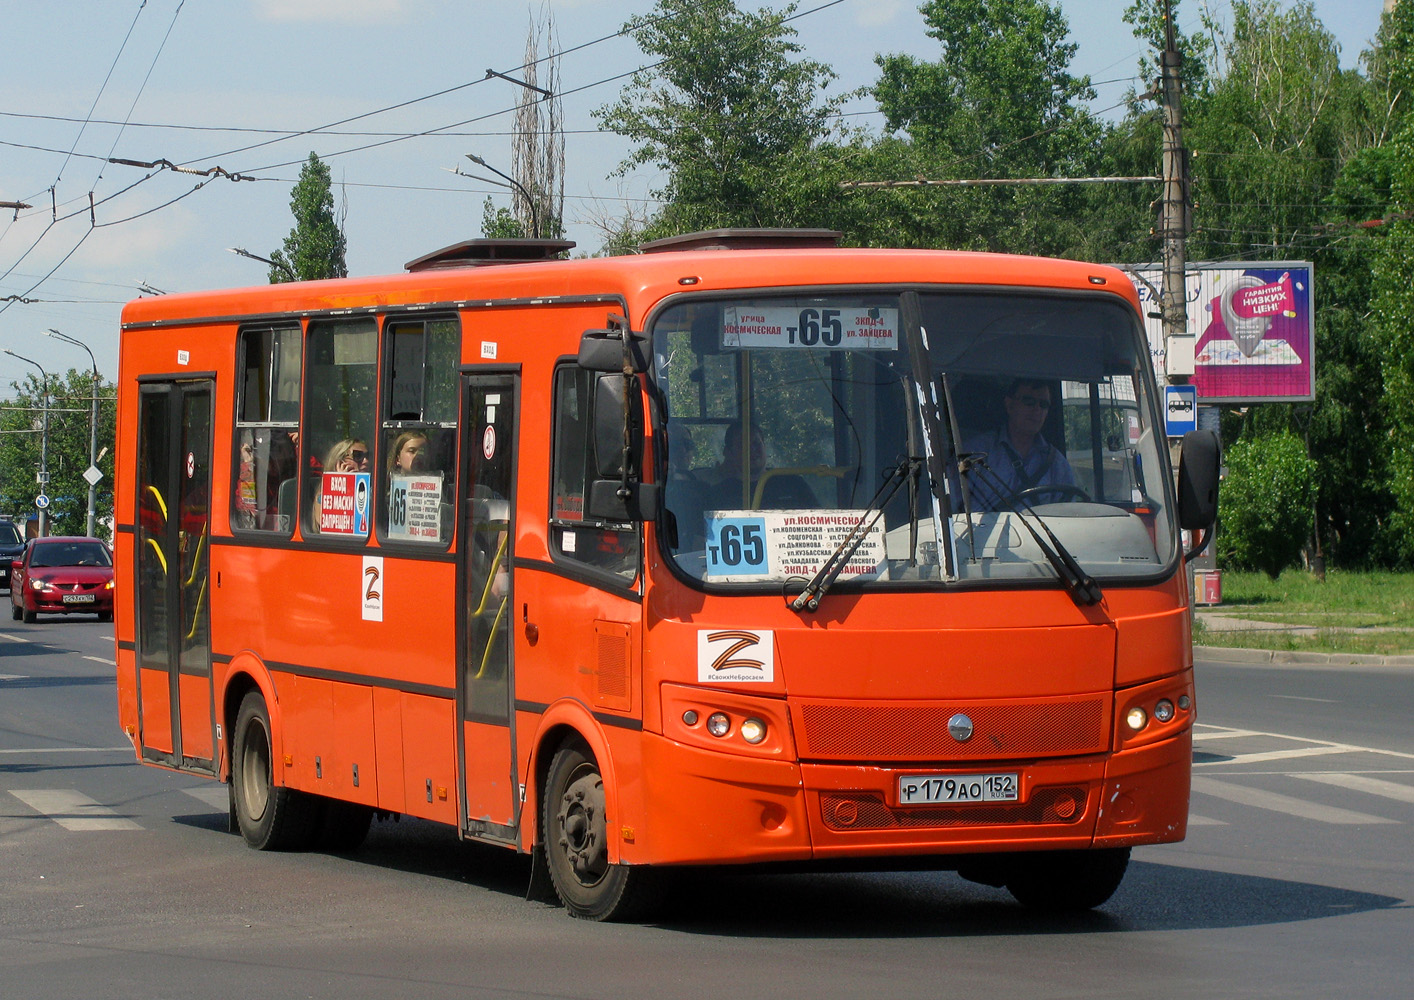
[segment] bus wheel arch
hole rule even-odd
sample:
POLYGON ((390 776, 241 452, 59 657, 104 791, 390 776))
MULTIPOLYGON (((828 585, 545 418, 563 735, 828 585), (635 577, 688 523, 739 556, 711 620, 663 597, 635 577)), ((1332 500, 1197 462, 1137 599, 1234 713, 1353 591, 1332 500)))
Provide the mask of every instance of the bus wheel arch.
POLYGON ((278 760, 283 755, 282 724, 280 706, 272 677, 262 661, 248 650, 233 657, 227 669, 221 691, 219 718, 223 727, 220 751, 223 757, 217 775, 229 781, 231 777, 237 718, 245 697, 254 690, 262 695, 270 718, 272 750, 278 760))

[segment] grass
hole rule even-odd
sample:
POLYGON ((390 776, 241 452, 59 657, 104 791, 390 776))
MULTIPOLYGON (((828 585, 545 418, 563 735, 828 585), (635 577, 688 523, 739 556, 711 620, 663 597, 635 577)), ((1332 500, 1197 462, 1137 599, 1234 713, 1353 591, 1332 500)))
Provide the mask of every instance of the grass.
POLYGON ((1195 621, 1194 642, 1200 645, 1302 651, 1404 655, 1414 653, 1414 573, 1329 571, 1324 582, 1302 570, 1287 570, 1275 582, 1262 573, 1222 572, 1222 604, 1197 610, 1245 620, 1274 623, 1311 630, 1294 633, 1214 629, 1195 621))

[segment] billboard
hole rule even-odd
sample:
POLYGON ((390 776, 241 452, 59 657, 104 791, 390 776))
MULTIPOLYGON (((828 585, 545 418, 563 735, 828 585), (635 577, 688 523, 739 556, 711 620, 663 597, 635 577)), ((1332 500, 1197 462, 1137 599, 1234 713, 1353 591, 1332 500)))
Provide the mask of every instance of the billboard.
MULTIPOLYGON (((1202 403, 1243 403, 1267 401, 1308 401, 1314 399, 1314 324, 1312 290, 1312 266, 1309 262, 1191 263, 1186 271, 1187 327, 1195 348, 1193 383, 1202 403)), ((1161 268, 1129 268, 1154 287, 1136 278, 1136 286, 1145 314, 1161 310, 1155 291, 1163 281, 1161 268)), ((1147 317, 1145 323, 1156 372, 1161 378, 1166 374, 1162 319, 1147 317)))

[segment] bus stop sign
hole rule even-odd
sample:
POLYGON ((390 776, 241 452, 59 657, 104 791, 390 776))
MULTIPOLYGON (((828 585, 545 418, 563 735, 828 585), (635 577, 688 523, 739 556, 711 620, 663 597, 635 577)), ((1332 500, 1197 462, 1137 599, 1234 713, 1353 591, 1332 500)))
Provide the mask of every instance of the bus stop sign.
POLYGON ((1188 432, 1197 430, 1197 387, 1190 385, 1171 385, 1165 387, 1165 405, 1166 435, 1171 438, 1181 437, 1188 432))

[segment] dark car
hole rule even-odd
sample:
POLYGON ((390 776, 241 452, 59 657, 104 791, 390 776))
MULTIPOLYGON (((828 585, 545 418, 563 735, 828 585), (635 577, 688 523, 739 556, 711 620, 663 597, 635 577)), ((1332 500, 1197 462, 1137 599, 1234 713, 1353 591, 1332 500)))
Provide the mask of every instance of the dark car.
POLYGON ((28 542, 21 557, 12 562, 10 597, 13 619, 33 623, 37 614, 58 614, 81 613, 97 614, 102 621, 112 621, 114 574, 111 550, 97 537, 57 536, 32 539, 28 542))
POLYGON ((8 588, 10 584, 11 562, 21 556, 25 542, 19 527, 10 519, 0 517, 0 587, 8 588))

